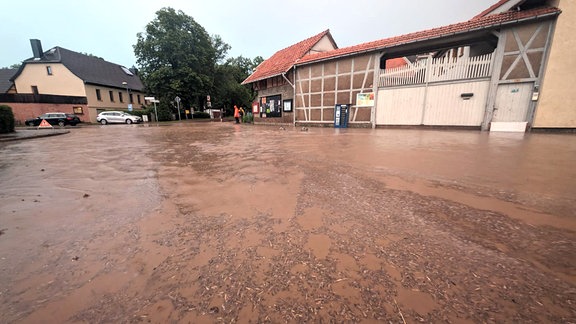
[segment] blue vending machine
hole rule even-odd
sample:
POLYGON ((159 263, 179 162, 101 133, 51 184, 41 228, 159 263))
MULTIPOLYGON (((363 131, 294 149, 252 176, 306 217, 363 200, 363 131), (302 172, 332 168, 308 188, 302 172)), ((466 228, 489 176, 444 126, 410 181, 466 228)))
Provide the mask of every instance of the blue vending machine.
POLYGON ((334 127, 337 128, 347 128, 348 121, 349 117, 349 105, 347 104, 338 104, 335 106, 335 110, 334 127))

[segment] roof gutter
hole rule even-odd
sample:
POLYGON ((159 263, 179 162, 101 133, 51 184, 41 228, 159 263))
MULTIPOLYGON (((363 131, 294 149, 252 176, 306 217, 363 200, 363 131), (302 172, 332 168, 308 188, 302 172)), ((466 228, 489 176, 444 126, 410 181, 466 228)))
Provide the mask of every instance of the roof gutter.
POLYGON ((266 80, 266 79, 278 76, 283 76, 283 75, 285 72, 281 73, 280 73, 263 77, 253 80, 252 80, 248 82, 244 81, 241 83, 242 85, 247 84, 254 83, 259 81, 266 80))
MULTIPOLYGON (((243 81, 241 84, 243 85, 253 83, 271 78, 278 76, 282 76, 292 87, 292 88, 296 87, 292 84, 286 76, 286 72, 284 72, 282 73, 276 74, 263 77, 254 80, 248 81, 250 82, 243 81)), ((291 69, 293 67, 292 65, 291 69)))

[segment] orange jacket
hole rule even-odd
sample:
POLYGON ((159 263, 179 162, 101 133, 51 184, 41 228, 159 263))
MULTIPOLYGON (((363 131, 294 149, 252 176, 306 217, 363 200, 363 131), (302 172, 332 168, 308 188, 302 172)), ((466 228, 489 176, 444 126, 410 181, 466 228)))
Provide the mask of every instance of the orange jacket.
POLYGON ((237 106, 235 104, 234 109, 234 116, 235 118, 240 117, 239 110, 237 106))

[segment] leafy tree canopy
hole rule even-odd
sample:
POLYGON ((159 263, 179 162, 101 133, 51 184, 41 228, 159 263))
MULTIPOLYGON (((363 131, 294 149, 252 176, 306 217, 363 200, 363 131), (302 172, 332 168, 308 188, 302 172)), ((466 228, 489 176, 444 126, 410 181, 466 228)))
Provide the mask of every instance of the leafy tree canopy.
POLYGON ((15 64, 13 64, 7 67, 2 67, 2 69, 16 69, 20 68, 21 64, 19 63, 15 64))
POLYGON ((180 96, 184 104, 190 105, 199 104, 201 98, 205 97, 212 88, 215 63, 219 57, 226 54, 219 53, 218 50, 227 50, 228 46, 218 38, 214 40, 210 37, 203 27, 192 18, 181 11, 176 11, 171 8, 164 8, 156 12, 156 18, 146 26, 145 33, 137 33, 137 44, 133 46, 143 81, 148 90, 163 100, 173 101, 176 96, 180 96), (218 48, 213 47, 216 43, 218 48))
POLYGON ((214 103, 216 107, 224 108, 228 114, 232 114, 232 109, 234 105, 249 107, 255 95, 250 85, 242 85, 241 82, 254 72, 255 68, 263 61, 262 57, 257 57, 253 60, 241 56, 234 58, 229 58, 222 64, 217 67, 215 73, 215 82, 218 86, 214 90, 214 103))
POLYGON ((104 60, 103 58, 89 53, 81 52, 79 53, 90 57, 97 58, 103 60, 104 60))
MULTIPOLYGON (((167 7, 157 11, 155 19, 147 25, 144 32, 137 34, 137 42, 134 46, 135 54, 139 68, 138 73, 150 94, 160 98, 161 102, 172 103, 177 95, 182 99, 181 108, 202 109, 207 103, 206 99, 209 94, 212 99, 211 103, 213 108, 223 108, 229 112, 234 105, 249 106, 255 95, 250 85, 241 85, 241 82, 247 78, 263 60, 260 56, 253 60, 241 56, 234 58, 227 58, 227 54, 231 47, 217 35, 209 36, 205 29, 191 17, 180 11, 167 7)), ((169 103, 166 107, 174 107, 169 103)))

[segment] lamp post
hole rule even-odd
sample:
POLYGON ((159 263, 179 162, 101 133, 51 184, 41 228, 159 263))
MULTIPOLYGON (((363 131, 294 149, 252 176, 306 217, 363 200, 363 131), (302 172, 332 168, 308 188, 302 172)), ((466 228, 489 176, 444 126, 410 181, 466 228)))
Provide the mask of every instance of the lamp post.
POLYGON ((122 82, 122 85, 124 85, 126 89, 127 95, 127 100, 126 98, 128 105, 128 109, 129 111, 133 110, 131 108, 129 93, 128 86, 126 81, 122 82))

